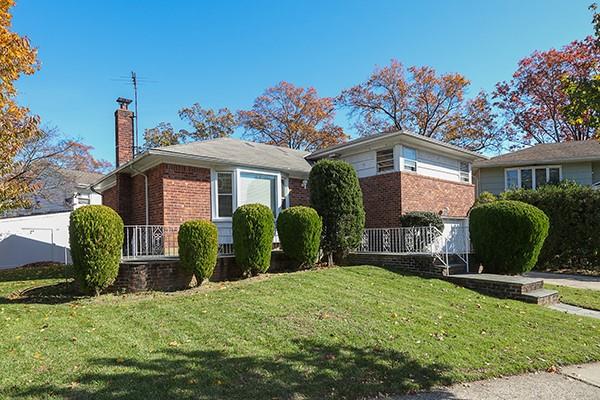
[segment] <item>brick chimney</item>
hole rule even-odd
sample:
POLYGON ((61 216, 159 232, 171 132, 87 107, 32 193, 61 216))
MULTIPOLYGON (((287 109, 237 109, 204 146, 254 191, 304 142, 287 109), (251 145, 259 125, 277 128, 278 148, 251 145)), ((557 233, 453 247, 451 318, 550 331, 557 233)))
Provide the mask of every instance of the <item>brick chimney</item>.
POLYGON ((116 153, 116 166, 118 167, 132 160, 134 156, 134 148, 133 111, 129 110, 128 107, 132 100, 120 97, 116 100, 120 107, 115 112, 115 131, 116 153))

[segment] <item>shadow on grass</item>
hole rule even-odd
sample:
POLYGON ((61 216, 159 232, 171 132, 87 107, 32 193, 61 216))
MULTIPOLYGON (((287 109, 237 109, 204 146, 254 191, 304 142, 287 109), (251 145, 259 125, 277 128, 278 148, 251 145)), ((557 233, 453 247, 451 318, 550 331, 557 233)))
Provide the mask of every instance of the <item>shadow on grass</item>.
POLYGON ((31 280, 54 279, 59 279, 72 276, 72 266, 61 264, 44 264, 27 267, 23 267, 11 269, 0 270, 0 282, 28 281, 31 280))
POLYGON ((51 383, 35 386, 13 388, 9 393, 11 398, 44 398, 53 396, 75 399, 220 399, 322 399, 326 398, 353 399, 388 393, 405 393, 450 383, 447 365, 425 364, 410 358, 404 353, 388 349, 362 348, 337 344, 322 344, 308 339, 293 342, 295 350, 274 357, 248 356, 234 356, 222 351, 189 351, 173 348, 151 356, 149 360, 103 358, 88 360, 88 367, 95 372, 80 375, 74 383, 62 385, 51 383))
POLYGON ((62 304, 74 301, 86 297, 79 290, 77 285, 72 281, 68 282, 61 282, 54 284, 29 288, 18 292, 13 293, 7 297, 0 297, 0 304, 62 304))

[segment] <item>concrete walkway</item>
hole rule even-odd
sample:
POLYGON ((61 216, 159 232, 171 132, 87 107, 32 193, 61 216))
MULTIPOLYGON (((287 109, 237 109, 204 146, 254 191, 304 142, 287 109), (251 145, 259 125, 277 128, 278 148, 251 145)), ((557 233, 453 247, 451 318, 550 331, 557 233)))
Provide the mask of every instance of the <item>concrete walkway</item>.
POLYGON ((589 317, 593 318, 600 319, 600 311, 592 310, 571 305, 563 303, 556 303, 558 304, 549 305, 548 308, 559 311, 580 316, 589 317))
POLYGON ((600 399, 600 363, 588 364, 561 368, 557 373, 540 372, 511 377, 474 382, 469 384, 460 384, 443 388, 430 392, 413 395, 392 397, 386 398, 392 400, 449 400, 453 399, 470 400, 498 400, 521 399, 525 400, 540 399, 566 400, 574 399, 585 400, 600 399))
POLYGON ((532 271, 523 275, 532 278, 536 278, 543 279, 545 283, 562 286, 585 289, 600 290, 600 277, 579 275, 562 274, 532 271))

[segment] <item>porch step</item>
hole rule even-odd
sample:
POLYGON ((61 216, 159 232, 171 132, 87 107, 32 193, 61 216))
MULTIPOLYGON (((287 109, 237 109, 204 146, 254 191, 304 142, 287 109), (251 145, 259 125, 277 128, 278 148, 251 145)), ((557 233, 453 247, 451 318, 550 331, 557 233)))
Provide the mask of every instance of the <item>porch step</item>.
POLYGON ((487 294, 503 298, 509 298, 527 301, 532 301, 538 297, 544 300, 544 296, 550 294, 543 292, 537 292, 543 290, 543 280, 518 276, 510 276, 491 274, 458 274, 447 276, 448 280, 458 285, 487 294), (531 296, 527 297, 530 293, 531 296))
POLYGON ((555 304, 559 302, 559 293, 555 290, 542 289, 538 289, 522 295, 521 296, 520 300, 540 305, 548 305, 555 304))

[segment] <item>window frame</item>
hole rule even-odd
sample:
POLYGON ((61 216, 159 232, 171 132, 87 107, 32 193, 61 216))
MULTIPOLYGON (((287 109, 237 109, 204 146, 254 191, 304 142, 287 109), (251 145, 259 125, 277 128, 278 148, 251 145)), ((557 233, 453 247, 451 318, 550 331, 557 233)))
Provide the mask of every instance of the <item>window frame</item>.
POLYGON ((395 170, 394 163, 394 151, 393 147, 388 149, 383 149, 375 151, 376 170, 377 174, 382 174, 392 172, 395 170), (389 160, 387 159, 383 161, 379 161, 379 154, 384 152, 389 154, 389 160), (389 164, 382 171, 380 163, 384 163, 389 164))
POLYGON ((402 171, 414 173, 418 173, 418 151, 415 147, 405 146, 403 145, 401 150, 402 160, 402 171), (414 152, 414 159, 405 157, 405 149, 413 150, 414 152), (412 169, 407 169, 407 165, 413 165, 414 170, 412 169))
MULTIPOLYGON (((236 208, 236 182, 235 171, 227 170, 215 170, 214 173, 213 185, 214 189, 213 205, 214 213, 213 220, 220 221, 231 221, 233 216, 219 216, 219 201, 218 178, 219 174, 226 174, 231 175, 231 180, 232 190, 231 194, 232 204, 232 215, 236 208)), ((229 195, 229 193, 226 194, 229 195)))
POLYGON ((522 188, 522 184, 521 173, 522 170, 531 170, 532 176, 532 190, 536 190, 541 185, 537 185, 536 170, 541 169, 546 169, 546 182, 548 182, 550 175, 550 169, 558 169, 559 173, 559 182, 563 180, 562 165, 533 165, 531 166, 526 166, 506 168, 504 170, 504 189, 505 191, 522 188), (509 188, 508 185, 508 179, 507 179, 509 171, 517 171, 517 184, 516 188, 509 188))
POLYGON ((470 162, 466 161, 461 161, 459 160, 458 170, 459 174, 459 181, 463 183, 472 183, 472 166, 470 162), (463 166, 463 164, 467 166, 467 171, 463 171, 461 167, 463 166), (465 179, 462 178, 467 178, 465 179))

